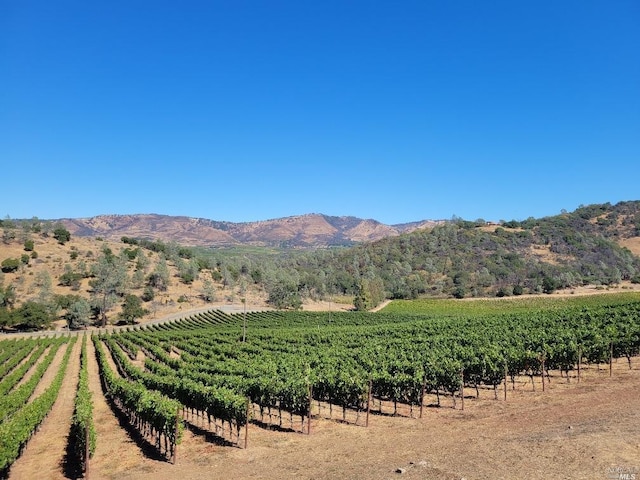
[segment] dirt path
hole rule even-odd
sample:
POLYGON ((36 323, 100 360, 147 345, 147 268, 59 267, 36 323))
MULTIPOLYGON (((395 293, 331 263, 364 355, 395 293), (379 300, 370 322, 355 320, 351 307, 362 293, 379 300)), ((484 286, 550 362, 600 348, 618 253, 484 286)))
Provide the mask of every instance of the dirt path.
MULTIPOLYGON (((25 383, 29 381, 29 380, 40 363, 42 363, 44 359, 47 355, 51 347, 45 348, 36 361, 27 371, 20 381, 16 383, 12 390, 16 390, 25 383)), ((37 347, 32 350, 33 351, 22 360, 9 374, 24 365, 31 357, 37 349, 37 347)))
MULTIPOLYGON (((80 358, 81 342, 77 341, 73 349, 62 385, 56 401, 37 433, 29 442, 21 457, 15 462, 11 469, 10 474, 10 479, 61 479, 66 478, 64 474, 64 463, 71 420, 73 413, 80 366, 80 358)), ((58 370, 67 347, 66 343, 60 347, 52 364, 39 384, 34 394, 40 395, 52 381, 58 370)))
MULTIPOLYGON (((94 404, 94 420, 97 432, 97 444, 95 453, 90 464, 90 479, 119 479, 130 474, 132 479, 145 473, 152 472, 158 464, 167 463, 156 457, 153 451, 148 451, 136 441, 135 436, 127 427, 125 422, 121 421, 108 403, 103 393, 98 371, 98 366, 95 355, 94 343, 88 342, 88 360, 89 382, 94 404)), ((111 359, 112 368, 116 367, 111 359)))

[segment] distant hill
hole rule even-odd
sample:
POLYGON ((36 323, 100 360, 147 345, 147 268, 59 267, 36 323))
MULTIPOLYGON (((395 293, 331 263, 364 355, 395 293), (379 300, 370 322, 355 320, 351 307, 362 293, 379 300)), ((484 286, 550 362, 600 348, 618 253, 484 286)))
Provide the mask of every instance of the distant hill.
POLYGON ((120 240, 122 236, 154 240, 171 241, 188 246, 231 246, 244 245, 299 248, 313 248, 333 246, 349 246, 357 243, 373 241, 433 226, 441 222, 428 220, 397 225, 386 225, 375 220, 358 218, 350 216, 330 216, 319 214, 311 214, 253 222, 237 223, 182 216, 173 216, 153 214, 136 214, 132 215, 102 215, 89 218, 61 219, 60 221, 74 236, 85 237, 100 237, 111 240, 120 240))
POLYGON ((319 252, 305 261, 296 258, 281 269, 295 268, 306 285, 317 285, 321 280, 316 272, 322 271, 323 278, 333 278, 333 285, 328 288, 341 293, 356 294, 362 287, 362 281, 374 282, 387 298, 413 298, 424 295, 465 297, 517 295, 525 293, 549 293, 559 289, 570 289, 588 285, 604 288, 624 282, 640 283, 640 201, 585 206, 556 216, 495 224, 457 219, 425 229, 356 245, 351 248, 329 254, 319 252))

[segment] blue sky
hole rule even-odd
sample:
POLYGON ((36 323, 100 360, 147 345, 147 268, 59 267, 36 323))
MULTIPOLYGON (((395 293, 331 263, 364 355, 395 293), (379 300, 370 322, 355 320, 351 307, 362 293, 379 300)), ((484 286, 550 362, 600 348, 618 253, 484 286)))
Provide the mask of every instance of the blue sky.
POLYGON ((377 1, 125 1, 104 2, 7 0, 0 8, 0 215, 15 218, 87 217, 100 214, 157 213, 243 222, 316 212, 372 218, 389 224, 457 216, 467 219, 508 220, 551 215, 586 204, 640 199, 640 8, 637 0, 595 1, 487 2, 377 1))

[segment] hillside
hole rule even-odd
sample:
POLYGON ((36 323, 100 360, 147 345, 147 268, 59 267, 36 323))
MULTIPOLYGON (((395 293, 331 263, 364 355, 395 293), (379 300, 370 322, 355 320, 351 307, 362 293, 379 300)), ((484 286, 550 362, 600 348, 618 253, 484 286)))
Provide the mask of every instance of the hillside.
POLYGON ((535 293, 551 293, 559 289, 574 289, 587 285, 603 289, 626 282, 640 282, 640 260, 638 256, 640 241, 640 202, 622 202, 616 205, 605 204, 580 207, 576 211, 539 219, 530 218, 522 222, 506 222, 500 225, 466 221, 460 219, 395 237, 382 239, 337 252, 319 252, 300 259, 284 262, 280 267, 295 269, 305 286, 315 286, 322 281, 316 274, 320 270, 323 279, 330 278, 328 290, 339 293, 356 294, 362 290, 363 282, 371 285, 386 298, 413 298, 424 295, 437 296, 473 297, 535 293))
POLYGON ((385 225, 375 220, 344 216, 337 217, 318 214, 311 214, 253 222, 237 223, 179 216, 174 216, 151 214, 137 215, 104 215, 88 218, 59 220, 74 236, 89 237, 100 237, 118 242, 122 236, 175 242, 181 245, 212 247, 246 245, 297 248, 311 248, 352 245, 356 243, 373 241, 435 225, 437 221, 422 221, 398 225, 385 225))
POLYGON ((41 304, 61 322, 78 308, 85 323, 105 322, 114 323, 121 320, 126 300, 145 310, 135 318, 143 321, 194 308, 233 306, 241 310, 243 297, 250 306, 288 308, 350 308, 354 300, 357 308, 372 308, 385 299, 428 297, 488 297, 530 294, 637 288, 640 284, 640 202, 622 202, 616 205, 591 205, 550 217, 498 224, 457 219, 434 224, 418 222, 393 229, 371 220, 310 215, 243 224, 151 215, 93 217, 90 221, 75 221, 70 240, 61 244, 53 238, 55 224, 37 220, 1 221, 0 262, 11 261, 0 277, 0 323, 8 323, 6 314, 31 302, 41 304), (198 234, 202 243, 215 241, 236 246, 233 250, 180 246, 196 242, 198 234), (379 237, 376 241, 363 241, 349 248, 310 248, 310 244, 325 247, 347 237, 350 241, 379 237), (262 246, 275 244, 292 247, 275 249, 262 246), (110 284, 108 292, 99 289, 110 284))
MULTIPOLYGON (((224 280, 214 268, 204 263, 191 279, 186 273, 193 268, 188 259, 171 252, 168 256, 146 249, 133 248, 123 243, 89 237, 72 236, 70 240, 63 245, 59 243, 46 231, 39 233, 27 232, 21 229, 13 229, 15 238, 0 243, 0 261, 10 258, 24 258, 27 263, 22 263, 14 272, 0 272, 0 314, 2 309, 3 297, 7 289, 11 290, 14 310, 29 301, 53 305, 55 325, 65 325, 64 317, 68 312, 68 301, 74 302, 82 298, 94 304, 97 296, 90 283, 95 278, 91 272, 105 256, 105 252, 109 252, 115 257, 114 265, 123 265, 126 273, 126 278, 107 313, 108 323, 115 323, 121 320, 122 306, 127 294, 132 294, 140 298, 147 298, 141 305, 147 312, 137 321, 146 321, 197 308, 233 308, 241 312, 240 285, 224 280), (167 266, 166 285, 154 287, 149 295, 149 278, 163 265, 167 266), (25 251, 25 243, 27 239, 33 242, 33 250, 25 251)), ((252 307, 266 307, 264 290, 257 286, 243 291, 242 295, 252 307)), ((94 323, 97 319, 88 321, 94 323)))

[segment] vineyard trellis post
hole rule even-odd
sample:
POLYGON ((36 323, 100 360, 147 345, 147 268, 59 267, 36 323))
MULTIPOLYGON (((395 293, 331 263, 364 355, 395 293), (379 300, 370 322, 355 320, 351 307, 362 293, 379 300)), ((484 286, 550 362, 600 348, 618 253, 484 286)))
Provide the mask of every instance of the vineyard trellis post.
POLYGON ((461 404, 461 410, 464 411, 464 369, 460 369, 460 380, 461 382, 460 386, 461 404))
POLYGON ((609 354, 610 352, 609 359, 609 376, 612 377, 612 373, 613 355, 613 342, 610 342, 610 349, 609 354))
POLYGON ((542 391, 545 392, 545 380, 544 376, 545 368, 545 360, 544 355, 541 360, 541 373, 542 387, 542 391))
POLYGON ((426 375, 423 380, 421 393, 420 400, 420 409, 419 418, 423 418, 424 400, 426 388, 426 375))
POLYGON ((367 409, 365 425, 367 428, 369 425, 370 405, 371 404, 372 394, 372 379, 369 379, 368 393, 367 400, 367 409))
POLYGON ((312 385, 309 385, 309 398, 308 415, 308 419, 307 434, 310 435, 311 433, 311 419, 312 411, 311 413, 313 394, 313 389, 312 385))
POLYGON ((249 428, 248 430, 249 422, 249 418, 251 401, 249 397, 247 397, 246 408, 245 432, 244 445, 244 449, 247 449, 248 443, 248 434, 249 428))
POLYGON ((581 372, 581 363, 582 353, 581 348, 578 348, 578 355, 577 374, 577 380, 578 384, 580 382, 581 372))
POLYGON ((508 367, 506 359, 505 358, 504 369, 504 400, 506 403, 507 399, 507 391, 508 371, 508 367))
POLYGON ((89 426, 88 423, 85 427, 85 448, 84 457, 85 455, 84 462, 84 478, 85 480, 89 478, 89 466, 90 444, 90 439, 89 426))
POLYGON ((180 414, 180 410, 179 406, 176 412, 175 429, 175 433, 173 443, 173 447, 172 464, 174 464, 175 466, 177 455, 177 438, 179 430, 180 414))

